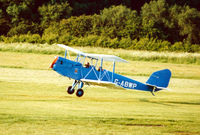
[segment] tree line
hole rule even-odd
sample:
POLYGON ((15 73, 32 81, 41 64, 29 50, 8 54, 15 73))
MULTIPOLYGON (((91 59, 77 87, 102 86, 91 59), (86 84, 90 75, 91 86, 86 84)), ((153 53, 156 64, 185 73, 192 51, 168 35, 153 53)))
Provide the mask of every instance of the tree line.
POLYGON ((147 50, 157 50, 196 52, 200 51, 200 15, 199 6, 200 2, 197 0, 192 0, 190 1, 184 0, 178 3, 173 0, 141 0, 140 2, 133 0, 122 0, 118 1, 110 0, 104 0, 100 1, 96 0, 47 0, 0 0, 0 41, 9 42, 16 42, 51 43, 63 43, 71 45, 94 46, 134 49, 147 50))

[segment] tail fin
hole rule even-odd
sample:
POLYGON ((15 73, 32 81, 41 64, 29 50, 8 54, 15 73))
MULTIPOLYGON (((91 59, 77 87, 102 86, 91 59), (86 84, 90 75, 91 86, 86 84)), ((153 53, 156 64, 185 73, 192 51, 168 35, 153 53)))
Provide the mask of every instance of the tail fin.
POLYGON ((171 76, 171 71, 168 69, 163 69, 165 70, 160 70, 153 73, 149 78, 146 83, 148 85, 153 87, 155 91, 158 91, 162 89, 166 89, 168 86, 171 76))

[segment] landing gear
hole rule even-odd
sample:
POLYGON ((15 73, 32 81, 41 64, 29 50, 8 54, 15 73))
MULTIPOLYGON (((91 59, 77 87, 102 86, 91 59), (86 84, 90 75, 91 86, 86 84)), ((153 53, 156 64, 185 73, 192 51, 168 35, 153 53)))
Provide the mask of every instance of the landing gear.
POLYGON ((154 92, 155 92, 156 87, 153 87, 153 90, 151 92, 153 96, 155 96, 154 92))
POLYGON ((67 90, 68 94, 73 94, 74 93, 74 89, 72 89, 72 86, 69 86, 67 90))
POLYGON ((74 90, 78 83, 78 89, 76 93, 76 96, 80 97, 83 96, 84 92, 82 88, 84 84, 83 82, 75 80, 72 85, 73 86, 69 86, 67 89, 68 94, 72 94, 76 91, 74 90))
POLYGON ((84 92, 82 89, 78 89, 76 93, 77 96, 79 97, 83 96, 84 92))

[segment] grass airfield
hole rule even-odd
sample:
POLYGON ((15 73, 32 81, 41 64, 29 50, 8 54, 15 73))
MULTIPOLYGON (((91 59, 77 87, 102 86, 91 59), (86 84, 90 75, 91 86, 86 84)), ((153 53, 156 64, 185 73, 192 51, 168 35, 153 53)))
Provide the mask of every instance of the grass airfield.
POLYGON ((67 86, 71 85, 72 81, 67 78, 61 76, 48 68, 50 64, 54 59, 54 55, 37 54, 14 52, 0 52, 0 134, 5 135, 10 135, 17 134, 22 135, 27 134, 32 135, 44 135, 65 134, 74 135, 96 134, 100 135, 111 134, 117 135, 126 134, 146 134, 150 135, 161 134, 192 134, 196 135, 200 133, 200 65, 190 64, 178 64, 154 62, 136 61, 131 61, 126 67, 122 64, 117 64, 117 72, 128 76, 141 82, 145 82, 150 74, 154 71, 165 68, 171 68, 173 76, 170 82, 169 91, 163 91, 156 93, 156 96, 152 96, 150 93, 139 91, 111 89, 100 87, 91 86, 86 88, 84 96, 79 98, 74 95, 68 95, 65 90, 67 86))

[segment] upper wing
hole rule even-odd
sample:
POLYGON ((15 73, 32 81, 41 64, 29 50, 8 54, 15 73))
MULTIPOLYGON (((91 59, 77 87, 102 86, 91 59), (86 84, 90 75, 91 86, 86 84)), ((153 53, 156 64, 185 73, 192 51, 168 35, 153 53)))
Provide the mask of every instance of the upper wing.
POLYGON ((96 59, 101 59, 99 60, 103 59, 105 61, 110 61, 121 62, 125 62, 126 64, 127 61, 119 57, 113 55, 109 55, 97 54, 90 54, 86 53, 87 57, 95 58, 96 59))
POLYGON ((123 62, 127 62, 127 61, 119 57, 113 55, 109 55, 97 54, 84 53, 78 50, 62 44, 56 44, 59 46, 65 49, 81 55, 91 58, 98 59, 103 59, 104 61, 108 61, 123 62))
POLYGON ((56 44, 59 46, 65 49, 73 52, 79 54, 84 55, 86 54, 78 50, 65 45, 61 44, 56 44))

